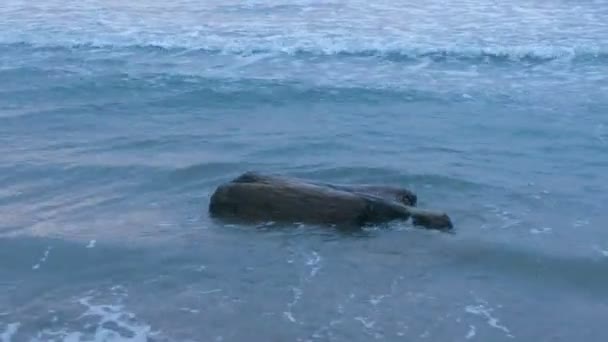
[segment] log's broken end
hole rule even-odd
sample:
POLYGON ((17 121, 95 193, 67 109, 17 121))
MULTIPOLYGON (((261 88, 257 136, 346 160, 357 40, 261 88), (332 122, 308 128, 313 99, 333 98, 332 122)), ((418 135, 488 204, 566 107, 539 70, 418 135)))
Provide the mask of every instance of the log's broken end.
POLYGON ((416 208, 412 207, 408 207, 408 211, 409 211, 414 225, 426 227, 427 228, 445 231, 449 231, 454 228, 453 224, 450 218, 446 213, 438 211, 416 208))

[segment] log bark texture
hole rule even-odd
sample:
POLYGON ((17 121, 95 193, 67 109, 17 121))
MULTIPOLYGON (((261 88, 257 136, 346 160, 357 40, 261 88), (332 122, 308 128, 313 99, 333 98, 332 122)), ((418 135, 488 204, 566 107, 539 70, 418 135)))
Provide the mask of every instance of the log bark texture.
POLYGON ((209 211, 213 217, 235 219, 247 222, 267 222, 300 223, 345 226, 361 226, 388 222, 396 220, 407 220, 411 218, 414 225, 421 226, 432 229, 449 230, 453 228, 450 218, 444 213, 416 208, 417 196, 410 190, 398 187, 371 185, 339 185, 253 172, 246 172, 233 180, 219 186, 210 198, 209 211))

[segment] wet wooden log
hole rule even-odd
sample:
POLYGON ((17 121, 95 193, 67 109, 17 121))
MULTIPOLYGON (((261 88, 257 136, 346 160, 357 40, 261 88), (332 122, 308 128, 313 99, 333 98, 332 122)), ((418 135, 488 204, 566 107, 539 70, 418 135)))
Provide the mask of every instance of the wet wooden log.
POLYGON ((269 222, 298 223, 347 226, 361 226, 372 224, 385 223, 396 220, 407 220, 411 218, 414 225, 441 230, 449 230, 453 228, 450 218, 445 213, 416 208, 417 196, 407 189, 396 187, 372 185, 338 185, 252 172, 247 172, 233 180, 218 187, 210 199, 209 212, 214 217, 235 219, 247 222, 269 222))

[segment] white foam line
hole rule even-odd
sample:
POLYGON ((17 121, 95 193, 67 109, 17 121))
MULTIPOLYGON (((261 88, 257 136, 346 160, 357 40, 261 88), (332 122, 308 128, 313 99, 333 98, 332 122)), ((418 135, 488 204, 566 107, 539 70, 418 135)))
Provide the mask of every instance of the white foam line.
POLYGON ((212 290, 205 291, 201 291, 198 293, 203 294, 208 294, 220 292, 223 290, 221 289, 214 289, 212 290))
POLYGON ((296 287, 292 287, 293 297, 292 301, 288 303, 287 304, 288 310, 290 311, 286 311, 283 313, 286 318, 292 322, 295 323, 296 321, 291 310, 297 303, 301 297, 302 294, 302 290, 296 287))
POLYGON ((96 244, 96 240, 90 240, 87 246, 85 247, 88 248, 94 248, 96 244))
POLYGON ((295 323, 296 322, 295 318, 294 318, 292 313, 289 311, 285 311, 287 312, 283 312, 283 314, 287 319, 293 323, 295 323))
POLYGON ((499 320, 491 315, 492 309, 488 308, 481 304, 476 306, 470 305, 465 308, 465 311, 469 313, 484 317, 487 319, 487 322, 490 326, 503 331, 507 334, 507 336, 512 338, 513 336, 508 328, 504 326, 499 324, 499 320))
POLYGON ((36 270, 40 268, 43 263, 47 261, 50 251, 51 247, 47 247, 47 248, 39 262, 33 266, 32 267, 33 270, 36 270))
POLYGON ((14 336, 18 330, 20 326, 20 323, 10 323, 9 325, 8 323, 6 330, 1 334, 0 335, 0 342, 11 342, 13 334, 14 336))
POLYGON ((306 265, 311 266, 313 266, 311 270, 310 275, 312 277, 314 277, 320 269, 320 265, 319 265, 322 259, 320 255, 316 252, 312 250, 312 256, 307 259, 306 265))
POLYGON ((378 296, 372 296, 372 297, 369 301, 371 304, 375 306, 379 304, 382 300, 382 299, 386 297, 386 295, 380 295, 378 296))
POLYGON ((189 312, 189 313, 196 314, 200 312, 200 310, 196 309, 189 308, 185 307, 179 309, 182 311, 189 312))
POLYGON ((125 292, 127 290, 123 287, 125 286, 119 285, 112 285, 114 286, 110 287, 110 290, 113 292, 121 291, 125 292))
POLYGON ((534 228, 530 230, 531 233, 536 235, 541 234, 548 233, 552 231, 552 228, 546 227, 542 227, 544 228, 534 228))
POLYGON ((363 324, 363 326, 367 329, 371 329, 374 327, 375 323, 375 322, 365 317, 357 316, 359 317, 355 317, 354 320, 358 321, 363 324))
POLYGON ((464 337, 467 339, 472 339, 476 334, 476 327, 474 325, 470 325, 469 328, 469 330, 466 336, 464 337))

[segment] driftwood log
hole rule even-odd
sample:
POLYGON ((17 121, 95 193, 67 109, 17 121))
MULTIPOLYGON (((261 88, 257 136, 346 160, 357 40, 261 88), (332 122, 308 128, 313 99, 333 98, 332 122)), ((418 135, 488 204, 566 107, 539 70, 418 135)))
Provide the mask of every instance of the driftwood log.
POLYGON ((220 185, 210 198, 209 211, 212 217, 235 219, 247 222, 270 222, 324 224, 343 226, 361 226, 388 222, 396 220, 407 220, 411 218, 414 225, 439 230, 449 230, 453 228, 450 218, 444 213, 416 208, 417 197, 412 191, 398 187, 371 185, 338 185, 252 172, 247 172, 227 183, 220 185))

